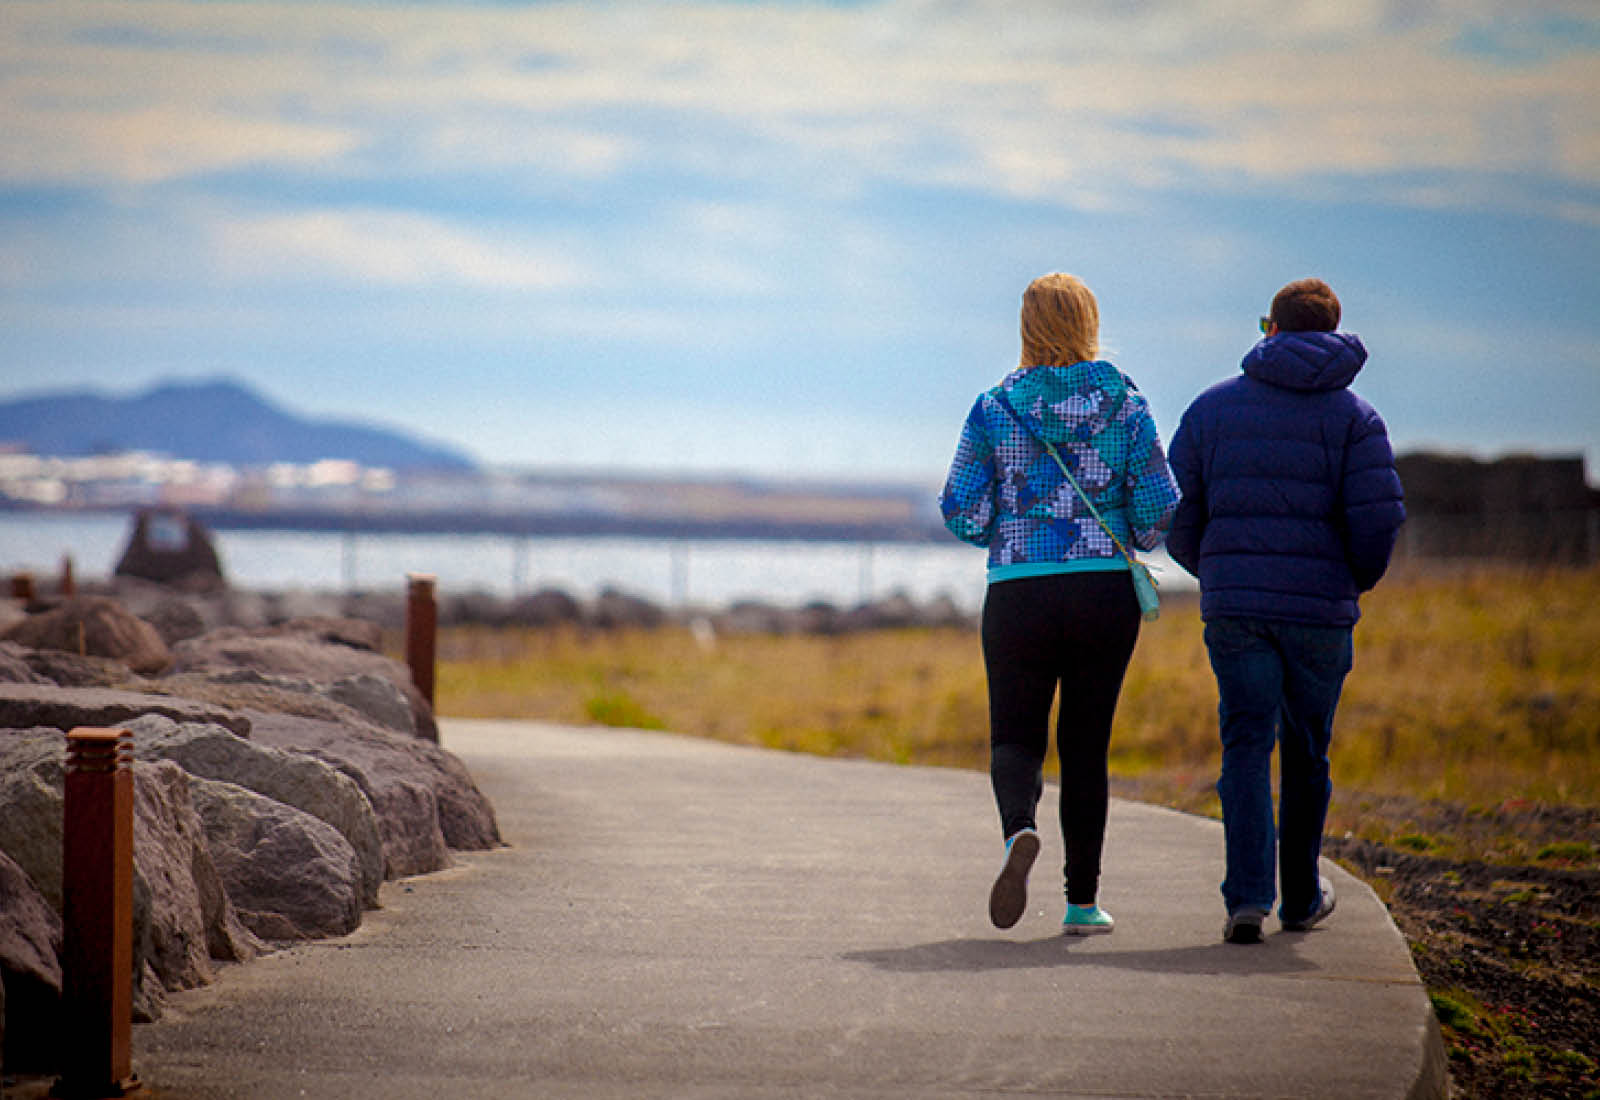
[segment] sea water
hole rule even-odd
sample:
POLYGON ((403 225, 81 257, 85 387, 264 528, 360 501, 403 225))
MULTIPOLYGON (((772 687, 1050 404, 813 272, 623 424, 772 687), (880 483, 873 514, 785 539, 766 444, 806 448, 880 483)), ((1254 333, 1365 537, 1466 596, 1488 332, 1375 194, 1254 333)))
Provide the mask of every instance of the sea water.
MULTIPOLYGON (((984 594, 984 552, 956 541, 923 543, 567 536, 536 536, 310 532, 278 530, 222 530, 211 533, 227 580, 239 588, 266 591, 352 592, 402 589, 408 573, 434 574, 441 590, 511 596, 543 588, 558 588, 583 601, 610 587, 672 607, 724 607, 743 599, 793 607, 820 600, 843 608, 900 591, 919 604, 946 595, 964 612, 977 612, 984 594)), ((96 579, 110 577, 131 533, 131 518, 121 514, 0 512, 0 573, 32 572, 44 584, 59 573, 63 557, 70 557, 77 578, 96 579)), ((1194 588, 1187 576, 1160 553, 1148 557, 1166 591, 1194 588)))

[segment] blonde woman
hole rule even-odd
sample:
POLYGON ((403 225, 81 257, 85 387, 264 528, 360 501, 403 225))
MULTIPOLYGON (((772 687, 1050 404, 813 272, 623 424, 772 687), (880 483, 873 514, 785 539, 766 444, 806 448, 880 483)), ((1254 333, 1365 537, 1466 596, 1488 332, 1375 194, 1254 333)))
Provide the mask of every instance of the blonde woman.
POLYGON ((1098 357, 1099 308, 1089 287, 1072 275, 1057 273, 1035 279, 1022 296, 1020 366, 975 401, 965 424, 940 502, 946 527, 960 539, 989 549, 981 634, 989 691, 992 784, 1006 845, 1002 869, 990 892, 990 918, 998 928, 1012 927, 1027 909, 1027 877, 1042 845, 1036 824, 1052 699, 1060 692, 1057 750, 1061 766, 1060 818, 1065 846, 1066 934, 1108 933, 1114 918, 1097 901, 1108 800, 1107 755, 1114 709, 1142 619, 1127 560, 1115 544, 1149 550, 1159 545, 1179 498, 1145 400, 1128 376, 1098 357), (1052 444, 1079 487, 1066 478, 1043 442, 1052 444), (1110 535, 1082 496, 1090 497, 1110 535))

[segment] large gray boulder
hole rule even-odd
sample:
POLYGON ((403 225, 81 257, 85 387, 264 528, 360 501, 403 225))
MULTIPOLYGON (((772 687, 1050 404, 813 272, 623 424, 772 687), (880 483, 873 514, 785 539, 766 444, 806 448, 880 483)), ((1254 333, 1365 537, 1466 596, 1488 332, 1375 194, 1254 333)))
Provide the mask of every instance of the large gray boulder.
POLYGON ((666 615, 662 608, 648 599, 607 586, 596 598, 589 618, 593 625, 602 629, 654 629, 665 621, 666 615))
POLYGON ((265 630, 227 628, 179 643, 174 649, 173 672, 218 672, 236 669, 250 670, 266 676, 330 682, 368 674, 386 679, 406 697, 414 717, 417 736, 436 742, 439 735, 431 707, 414 685, 407 666, 372 650, 349 644, 338 635, 331 636, 326 623, 314 625, 292 624, 265 630))
POLYGON ((133 735, 138 759, 172 761, 192 776, 235 784, 312 815, 336 829, 354 849, 360 866, 360 894, 363 907, 376 909, 385 867, 383 847, 378 822, 370 802, 355 781, 332 766, 307 754, 286 751, 240 738, 218 725, 199 723, 179 723, 155 714, 125 724, 133 735))
POLYGON ((141 1013, 136 997, 136 1018, 155 1019, 159 1014, 159 991, 192 988, 210 981, 214 975, 211 960, 242 962, 256 957, 264 947, 241 922, 214 862, 203 825, 192 800, 189 775, 174 762, 135 762, 134 818, 136 960, 143 960, 155 982, 140 981, 146 1007, 141 1013))
POLYGON ((437 870, 450 865, 448 849, 483 850, 501 844, 493 809, 458 759, 436 745, 366 724, 340 724, 288 715, 251 712, 254 742, 315 756, 355 779, 377 814, 384 847, 387 877, 394 878, 437 870))
POLYGON ((264 626, 270 619, 270 598, 265 594, 221 587, 198 591, 188 587, 154 582, 126 576, 116 576, 111 581, 106 593, 121 601, 130 612, 151 624, 169 645, 226 626, 264 626))
MULTIPOLYGON (((376 623, 362 619, 327 614, 309 615, 286 616, 271 631, 281 635, 309 637, 320 643, 339 645, 376 654, 382 654, 384 635, 383 628, 376 623)), ((286 605, 285 610, 294 610, 286 605)))
POLYGON ((54 1050, 62 977, 59 959, 62 937, 61 920, 21 868, 0 850, 0 1052, 0 1064, 13 1073, 47 1069, 54 1050))
MULTIPOLYGON (((278 592, 269 601, 273 621, 285 623, 312 620, 334 621, 343 615, 343 595, 336 592, 318 591, 301 588, 293 588, 278 592)), ((381 645, 374 645, 369 648, 378 649, 381 645)))
POLYGON ((442 596, 438 601, 436 613, 438 626, 455 626, 467 624, 501 625, 505 620, 506 604, 490 592, 475 590, 442 596))
POLYGON ((241 921, 256 934, 268 940, 296 940, 345 935, 360 925, 362 907, 360 862, 353 848, 332 826, 308 814, 231 783, 190 777, 189 782, 215 863, 241 921))
POLYGON ((145 683, 144 678, 132 672, 125 664, 109 658, 88 656, 48 649, 30 649, 13 642, 0 644, 15 647, 14 653, 34 675, 32 680, 19 679, 15 682, 47 683, 63 687, 106 687, 137 690, 145 683))
POLYGON ((895 591, 884 597, 861 604, 842 615, 839 626, 848 631, 866 631, 904 628, 920 625, 920 610, 904 591, 895 591))
MULTIPOLYGON (((359 721, 365 716, 335 695, 335 682, 331 683, 262 674, 252 669, 237 668, 217 671, 179 673, 150 683, 151 690, 187 699, 200 701, 235 712, 260 711, 278 712, 339 722, 359 721)), ((400 728, 404 733, 413 729, 413 719, 407 706, 400 728)), ((393 695, 404 706, 403 697, 389 685, 393 695)))
POLYGON ((563 590, 546 587, 514 599, 504 612, 503 621, 508 625, 535 627, 547 627, 581 622, 583 615, 583 609, 576 599, 563 590))
POLYGON ((711 619, 715 633, 721 635, 756 634, 793 634, 797 628, 794 614, 788 610, 768 602, 754 600, 743 600, 735 602, 711 619))
POLYGON ((417 719, 410 700, 390 679, 370 673, 363 673, 341 678, 328 684, 325 689, 326 696, 351 708, 380 727, 412 736, 417 734, 417 719))
POLYGON ((50 682, 47 678, 38 674, 28 662, 28 658, 34 651, 15 642, 7 641, 0 641, 0 682, 9 683, 40 684, 50 682))
POLYGON ((57 914, 62 908, 61 862, 62 854, 62 815, 65 756, 65 738, 58 729, 44 728, 28 730, 0 730, 0 849, 18 865, 57 914))
POLYGON ((227 587, 197 590, 185 586, 163 584, 122 576, 114 577, 106 592, 119 600, 134 614, 153 625, 170 646, 191 637, 225 627, 263 628, 281 617, 270 594, 227 587))
POLYGON ((155 629, 169 647, 189 638, 200 636, 209 629, 207 621, 196 600, 186 599, 177 595, 170 595, 155 602, 146 609, 135 612, 155 629))
POLYGON ((159 681, 161 690, 238 710, 265 710, 336 721, 364 719, 399 733, 416 735, 416 717, 409 699, 389 678, 371 673, 360 673, 331 680, 314 680, 265 674, 247 667, 216 671, 179 673, 159 681))
POLYGON ((220 725, 241 736, 249 736, 250 721, 236 711, 192 699, 113 688, 63 688, 52 685, 0 683, 0 728, 21 729, 46 725, 65 732, 77 727, 119 727, 144 714, 156 713, 181 722, 201 722, 220 725))
POLYGON ((4 853, 0 851, 0 897, 7 899, 0 911, 0 971, 10 980, 14 974, 29 975, 59 988, 61 981, 60 953, 62 940, 62 927, 60 917, 39 892, 25 871, 4 853))
POLYGON ((368 591, 347 594, 342 601, 342 613, 349 618, 374 624, 382 629, 400 631, 405 630, 408 607, 408 597, 404 591, 368 591))
MULTIPOLYGON (((135 762, 133 769, 134 933, 136 979, 142 979, 147 969, 154 982, 137 981, 135 992, 136 1018, 147 1019, 159 1014, 160 990, 189 988, 207 982, 213 974, 208 959, 243 961, 255 956, 261 947, 238 921, 211 859, 204 831, 190 800, 187 774, 175 764, 135 762)), ((0 850, 22 869, 52 913, 61 913, 63 889, 62 853, 65 762, 65 738, 55 729, 24 731, 0 730, 0 850)), ((9 909, 9 896, 0 892, 0 910, 9 909)))
POLYGON ((4 637, 34 649, 46 649, 114 659, 141 673, 159 672, 170 664, 172 654, 154 627, 135 616, 114 599, 102 596, 76 596, 50 610, 34 614, 7 629, 4 637))

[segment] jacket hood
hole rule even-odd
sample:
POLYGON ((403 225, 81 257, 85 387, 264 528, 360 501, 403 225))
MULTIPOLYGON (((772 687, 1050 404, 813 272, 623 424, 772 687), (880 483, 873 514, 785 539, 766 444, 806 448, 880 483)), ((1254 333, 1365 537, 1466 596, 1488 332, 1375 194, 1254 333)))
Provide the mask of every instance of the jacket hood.
POLYGON ((1137 400, 1138 391, 1131 381, 1112 364, 1104 361, 1085 361, 1066 366, 1039 366, 1016 369, 996 389, 1005 393, 1011 405, 1053 444, 1089 440, 1115 418, 1131 395, 1137 400))
POLYGON ((1359 337, 1353 333, 1308 331, 1283 333, 1260 340, 1244 357, 1240 366, 1246 375, 1261 382, 1291 390, 1310 392, 1332 391, 1349 386, 1366 361, 1367 353, 1359 337))

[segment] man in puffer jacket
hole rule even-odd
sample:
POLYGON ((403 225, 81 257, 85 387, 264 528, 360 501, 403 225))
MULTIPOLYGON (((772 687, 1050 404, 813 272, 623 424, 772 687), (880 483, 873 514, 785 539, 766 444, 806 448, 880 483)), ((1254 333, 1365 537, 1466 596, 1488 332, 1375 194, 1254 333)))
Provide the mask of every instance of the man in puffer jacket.
POLYGON ((1243 358, 1242 374, 1204 391, 1188 408, 1172 441, 1169 461, 1183 494, 1166 543, 1171 557, 1200 580, 1206 646, 1218 685, 1223 758, 1218 790, 1224 816, 1227 871, 1221 888, 1228 915, 1223 938, 1232 943, 1259 943, 1263 921, 1276 900, 1274 862, 1282 890, 1279 918, 1285 931, 1306 931, 1334 910, 1332 883, 1317 872, 1330 793, 1328 750, 1336 706, 1351 663, 1359 594, 1372 588, 1385 572, 1404 513, 1402 492, 1384 422, 1372 407, 1348 388, 1367 358, 1359 336, 1337 330, 1341 304, 1327 283, 1307 278, 1288 284, 1275 296, 1263 339, 1243 358), (1271 786, 1271 755, 1280 742, 1280 799, 1275 833, 1271 786))

